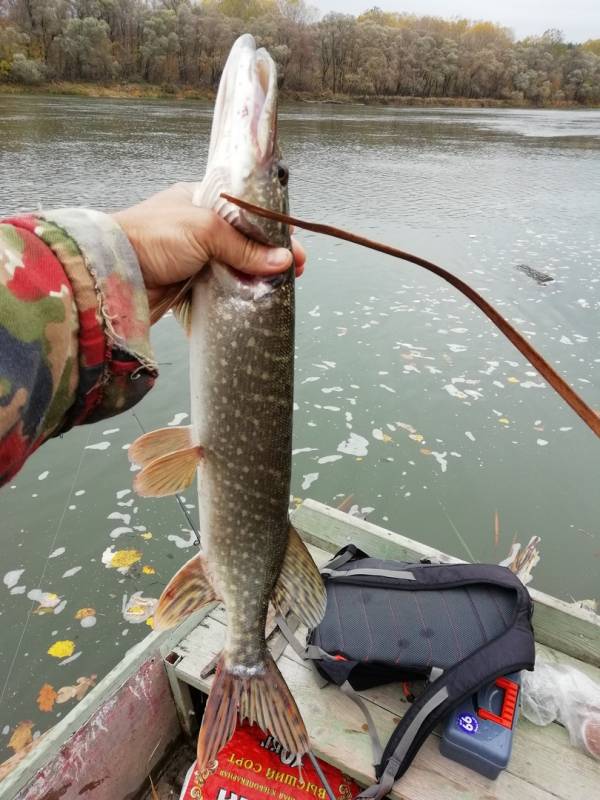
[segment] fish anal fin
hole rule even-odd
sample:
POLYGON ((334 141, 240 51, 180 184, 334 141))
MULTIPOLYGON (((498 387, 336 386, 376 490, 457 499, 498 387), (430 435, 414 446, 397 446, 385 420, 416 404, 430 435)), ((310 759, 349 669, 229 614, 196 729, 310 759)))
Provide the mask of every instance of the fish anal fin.
POLYGON ((209 603, 219 599, 210 581, 203 554, 199 553, 184 564, 171 579, 161 594, 154 616, 154 629, 164 629, 172 627, 180 622, 186 617, 209 603))
POLYGON ((215 759, 220 749, 229 741, 236 727, 236 713, 239 708, 240 720, 248 719, 251 723, 255 722, 263 731, 271 733, 291 754, 302 755, 310 750, 309 738, 301 715, 286 683, 273 659, 268 654, 264 663, 258 668, 230 667, 223 659, 219 664, 205 710, 198 742, 198 765, 201 770, 215 759))
POLYGON ((181 426, 177 427, 165 427, 144 434, 136 439, 127 451, 130 462, 144 466, 156 458, 174 451, 190 447, 192 443, 190 426, 181 426))
POLYGON ((287 606, 306 625, 310 628, 316 627, 322 619, 325 612, 326 602, 326 593, 321 576, 317 567, 305 544, 296 530, 290 525, 289 538, 283 565, 271 598, 274 606, 284 614, 287 606))
POLYGON ((189 487, 194 480, 196 469, 200 462, 203 455, 203 449, 199 446, 193 446, 171 452, 152 460, 139 472, 134 480, 134 489, 140 496, 149 497, 156 497, 172 495, 189 487))

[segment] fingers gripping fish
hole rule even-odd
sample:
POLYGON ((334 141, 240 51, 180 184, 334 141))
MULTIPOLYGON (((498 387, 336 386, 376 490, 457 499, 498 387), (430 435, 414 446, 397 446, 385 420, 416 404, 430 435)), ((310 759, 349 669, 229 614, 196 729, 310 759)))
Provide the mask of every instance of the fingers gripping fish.
MULTIPOLYGON (((301 754, 309 749, 308 735, 296 704, 265 644, 265 625, 269 602, 279 609, 287 605, 309 626, 316 626, 324 613, 325 595, 319 573, 300 537, 290 525, 288 515, 291 464, 294 346, 294 267, 274 278, 251 278, 214 261, 196 279, 177 311, 190 334, 191 427, 165 428, 142 436, 130 447, 129 458, 142 466, 134 485, 139 494, 152 497, 173 494, 190 486, 198 470, 199 498, 203 551, 180 569, 163 592, 154 618, 159 627, 171 626, 204 605, 218 599, 225 603, 228 621, 226 641, 206 707, 198 744, 198 766, 206 766, 234 733, 238 714, 270 732, 291 752, 301 754)), ((276 210, 287 212, 287 169, 281 160, 277 139, 277 85, 275 64, 265 50, 256 48, 252 36, 244 35, 235 42, 223 72, 216 102, 205 178, 196 191, 194 203, 211 207, 247 235, 273 245, 290 247, 289 227, 244 212, 219 197, 222 190, 276 210)))

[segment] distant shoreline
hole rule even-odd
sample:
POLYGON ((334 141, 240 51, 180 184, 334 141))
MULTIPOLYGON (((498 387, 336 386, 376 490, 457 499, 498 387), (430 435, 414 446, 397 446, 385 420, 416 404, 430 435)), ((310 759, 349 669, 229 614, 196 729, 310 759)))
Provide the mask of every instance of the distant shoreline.
MULTIPOLYGON (((0 95, 28 95, 70 96, 115 99, 161 99, 214 101, 215 92, 205 88, 179 86, 167 87, 143 83, 109 84, 58 81, 33 85, 0 83, 0 95)), ((304 102, 308 104, 344 104, 370 106, 411 107, 497 108, 548 109, 593 109, 599 107, 570 101, 553 102, 544 105, 491 98, 432 97, 357 95, 335 95, 281 90, 280 95, 282 102, 304 102)))

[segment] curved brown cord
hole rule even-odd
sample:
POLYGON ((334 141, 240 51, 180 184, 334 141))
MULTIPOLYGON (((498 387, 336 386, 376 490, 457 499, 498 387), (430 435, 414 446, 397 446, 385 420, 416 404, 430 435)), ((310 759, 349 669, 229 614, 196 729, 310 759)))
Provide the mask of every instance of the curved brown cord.
POLYGON ((263 217, 354 243, 414 263, 434 273, 450 284, 474 303, 530 362, 555 390, 571 407, 597 436, 600 437, 600 417, 566 382, 554 369, 529 343, 492 305, 461 279, 439 266, 427 260, 390 246, 328 225, 306 221, 257 206, 223 192, 222 197, 237 206, 263 217))

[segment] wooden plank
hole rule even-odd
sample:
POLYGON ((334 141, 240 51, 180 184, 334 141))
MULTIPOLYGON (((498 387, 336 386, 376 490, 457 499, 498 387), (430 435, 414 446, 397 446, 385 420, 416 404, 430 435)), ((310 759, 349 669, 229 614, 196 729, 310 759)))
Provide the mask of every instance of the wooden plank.
MULTIPOLYGON (((349 543, 353 543, 370 554, 377 557, 411 561, 429 558, 446 563, 461 563, 461 560, 397 533, 392 532, 310 499, 303 502, 293 515, 293 523, 306 541, 332 553, 349 543)), ((600 624, 597 617, 584 609, 577 609, 558 599, 533 589, 529 589, 535 605, 533 622, 537 641, 589 664, 600 666, 600 624)))
MULTIPOLYGON (((447 800, 475 800, 493 798, 508 800, 516 791, 522 800, 563 799, 593 797, 600 780, 600 765, 570 746, 565 731, 556 724, 539 729, 522 719, 517 732, 510 767, 495 781, 490 781, 440 755, 436 736, 429 737, 410 769, 392 792, 392 797, 405 800, 431 800, 438 797, 447 800)), ((350 774, 362 784, 368 784, 373 778, 369 740, 364 728, 364 719, 354 704, 332 685, 319 689, 309 665, 301 661, 289 647, 278 664, 297 701, 306 723, 317 754, 350 774)), ((204 621, 204 627, 188 636, 184 647, 188 653, 177 667, 178 676, 206 693, 212 681, 199 678, 202 667, 223 645, 225 633, 222 614, 215 619, 212 615, 204 621)), ((390 685, 360 693, 368 704, 382 738, 388 737, 407 707, 398 685, 390 685)))

